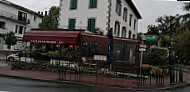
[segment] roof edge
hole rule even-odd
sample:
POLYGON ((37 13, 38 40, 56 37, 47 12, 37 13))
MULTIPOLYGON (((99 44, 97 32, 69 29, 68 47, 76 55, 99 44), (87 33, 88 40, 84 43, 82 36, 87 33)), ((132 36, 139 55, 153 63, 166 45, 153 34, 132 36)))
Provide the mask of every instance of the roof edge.
POLYGON ((125 0, 135 13, 138 18, 138 19, 142 19, 142 17, 135 5, 132 0, 125 0))

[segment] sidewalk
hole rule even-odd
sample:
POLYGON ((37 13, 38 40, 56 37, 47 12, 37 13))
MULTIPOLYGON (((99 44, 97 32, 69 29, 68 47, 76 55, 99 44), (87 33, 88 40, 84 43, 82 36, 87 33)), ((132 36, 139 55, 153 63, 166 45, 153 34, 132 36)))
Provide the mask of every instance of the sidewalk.
POLYGON ((0 61, 0 75, 3 76, 7 76, 12 77, 29 79, 36 80, 47 81, 52 82, 69 83, 86 85, 91 86, 108 87, 112 88, 129 89, 138 89, 143 90, 158 89, 162 89, 174 87, 177 87, 184 84, 190 83, 190 74, 184 73, 184 83, 178 83, 175 85, 169 85, 169 77, 166 77, 164 80, 164 86, 160 85, 161 86, 157 86, 156 87, 155 82, 153 78, 152 85, 149 85, 149 79, 146 80, 146 86, 142 86, 138 87, 137 85, 137 81, 136 79, 132 79, 114 78, 102 76, 94 76, 86 74, 80 75, 80 78, 78 74, 66 74, 66 80, 73 80, 71 81, 62 81, 58 80, 58 73, 56 72, 38 71, 20 70, 11 70, 11 63, 6 64, 5 61, 0 61), (80 79, 80 81, 76 81, 76 79, 80 79))

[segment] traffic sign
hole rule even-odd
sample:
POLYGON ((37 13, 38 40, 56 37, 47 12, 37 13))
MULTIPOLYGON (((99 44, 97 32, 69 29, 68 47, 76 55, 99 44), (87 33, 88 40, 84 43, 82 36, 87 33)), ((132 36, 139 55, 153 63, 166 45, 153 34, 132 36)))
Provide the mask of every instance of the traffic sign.
POLYGON ((153 41, 157 40, 158 36, 157 38, 157 35, 146 35, 145 39, 148 41, 153 41))
POLYGON ((144 48, 139 48, 139 51, 146 51, 146 49, 144 48))
POLYGON ((140 48, 148 48, 148 45, 146 45, 140 44, 140 48))

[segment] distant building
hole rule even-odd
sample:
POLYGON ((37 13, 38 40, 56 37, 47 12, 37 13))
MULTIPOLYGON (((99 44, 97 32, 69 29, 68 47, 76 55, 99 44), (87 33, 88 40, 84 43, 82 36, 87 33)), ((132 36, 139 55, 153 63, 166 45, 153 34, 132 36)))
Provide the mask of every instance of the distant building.
POLYGON ((89 32, 97 33, 100 31, 104 34, 102 35, 107 35, 108 30, 109 28, 113 28, 113 35, 116 37, 120 37, 132 39, 136 39, 137 38, 138 26, 138 20, 142 18, 140 14, 132 1, 133 0, 60 0, 60 17, 59 26, 60 28, 69 29, 84 29, 89 32))
MULTIPOLYGON (((23 7, 19 5, 17 5, 6 0, 0 0, 0 34, 5 34, 11 31, 15 32, 15 35, 18 39, 19 40, 22 40, 23 35, 26 31, 31 29, 32 28, 38 28, 40 23, 42 22, 42 15, 35 12, 29 9, 23 7)), ((0 40, 0 50, 7 50, 7 46, 4 43, 3 39, 1 37, 0 40)), ((22 46, 19 46, 24 44, 19 44, 21 41, 20 42, 18 41, 18 44, 16 45, 11 47, 11 50, 20 50, 18 49, 22 46)))

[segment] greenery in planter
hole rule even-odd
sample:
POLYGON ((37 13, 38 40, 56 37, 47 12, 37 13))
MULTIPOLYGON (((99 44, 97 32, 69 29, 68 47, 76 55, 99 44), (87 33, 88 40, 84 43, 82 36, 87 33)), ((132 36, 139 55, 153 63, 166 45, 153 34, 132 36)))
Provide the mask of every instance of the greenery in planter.
POLYGON ((52 59, 59 59, 60 58, 59 53, 58 51, 50 51, 46 53, 48 54, 47 55, 52 59))
POLYGON ((146 52, 144 57, 143 62, 144 64, 157 65, 162 65, 166 64, 168 60, 168 56, 169 50, 167 48, 154 46, 150 46, 149 50, 146 52))

